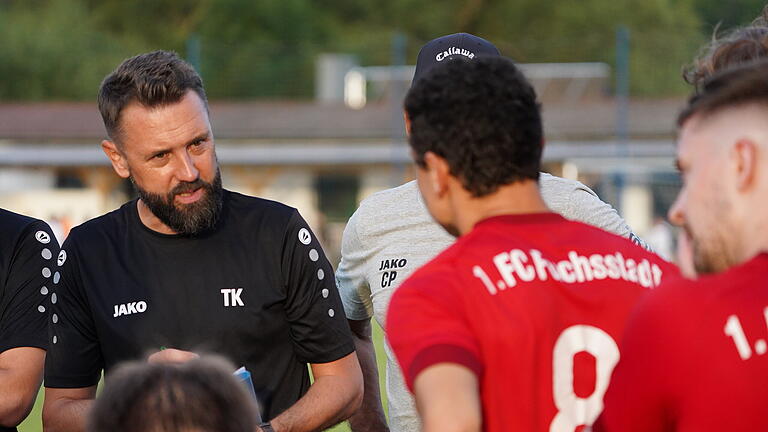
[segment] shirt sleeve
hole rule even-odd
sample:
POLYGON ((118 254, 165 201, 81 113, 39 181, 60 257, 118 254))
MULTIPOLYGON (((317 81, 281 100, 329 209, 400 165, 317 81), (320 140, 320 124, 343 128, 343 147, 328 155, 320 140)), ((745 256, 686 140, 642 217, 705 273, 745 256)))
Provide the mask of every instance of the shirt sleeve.
POLYGON ((59 246, 49 226, 41 221, 35 221, 27 226, 19 238, 13 251, 6 280, 5 289, 2 295, 2 317, 0 323, 0 352, 19 347, 33 347, 47 349, 47 340, 48 302, 46 302, 52 275, 59 250, 59 246))
POLYGON ((50 326, 51 342, 45 365, 45 386, 52 388, 80 388, 92 386, 98 383, 104 364, 88 300, 83 288, 80 269, 82 264, 74 238, 76 234, 72 233, 64 244, 58 259, 56 274, 60 274, 60 280, 53 285, 50 300, 52 313, 50 326))
POLYGON ((366 269, 370 262, 370 250, 361 240, 358 233, 358 212, 355 212, 349 220, 344 230, 341 245, 341 259, 336 274, 336 283, 347 318, 351 320, 369 320, 373 314, 373 308, 370 285, 366 277, 366 269))
POLYGON ((631 229, 627 223, 611 205, 601 200, 597 194, 585 185, 579 182, 574 182, 574 189, 569 195, 567 210, 562 215, 569 219, 585 223, 626 238, 647 250, 652 251, 649 245, 635 234, 631 229))
POLYGON ((673 353, 681 340, 676 336, 679 321, 668 311, 674 308, 668 298, 662 298, 667 287, 662 287, 648 293, 629 320, 620 347, 621 358, 613 373, 610 384, 604 398, 604 411, 593 426, 593 431, 639 432, 668 430, 668 420, 671 414, 673 381, 677 379, 675 375, 681 373, 687 366, 678 363, 673 353))
POLYGON ((463 313, 462 301, 457 283, 448 276, 431 274, 432 275, 415 275, 405 282, 395 293, 391 302, 386 323, 386 335, 401 367, 408 388, 412 391, 414 382, 419 373, 431 365, 442 363, 455 363, 466 367, 475 373, 479 378, 482 374, 479 349, 463 313))
POLYGON ((295 211, 289 222, 283 247, 282 264, 282 275, 286 291, 286 301, 285 308, 295 351, 300 359, 308 363, 325 363, 337 360, 353 352, 354 346, 349 328, 334 281, 333 271, 317 239, 299 213, 295 211))

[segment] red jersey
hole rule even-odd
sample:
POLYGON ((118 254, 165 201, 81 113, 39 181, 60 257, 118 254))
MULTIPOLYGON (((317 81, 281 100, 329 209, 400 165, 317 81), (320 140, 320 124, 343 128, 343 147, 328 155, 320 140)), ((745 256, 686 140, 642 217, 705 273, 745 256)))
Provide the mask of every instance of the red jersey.
POLYGON ((768 431, 768 260, 768 253, 763 253, 744 264, 717 275, 704 277, 695 281, 679 281, 655 291, 644 299, 629 322, 622 345, 622 360, 617 367, 605 399, 605 411, 594 427, 594 431, 768 431))
POLYGON ((483 410, 484 431, 543 431, 574 432, 579 426, 592 424, 602 410, 603 397, 612 371, 619 358, 618 342, 631 310, 642 294, 677 272, 673 266, 625 239, 581 223, 568 221, 555 213, 496 216, 482 221, 467 234, 404 282, 393 296, 386 324, 386 333, 412 392, 415 376, 432 364, 448 362, 465 366, 477 374, 483 410))

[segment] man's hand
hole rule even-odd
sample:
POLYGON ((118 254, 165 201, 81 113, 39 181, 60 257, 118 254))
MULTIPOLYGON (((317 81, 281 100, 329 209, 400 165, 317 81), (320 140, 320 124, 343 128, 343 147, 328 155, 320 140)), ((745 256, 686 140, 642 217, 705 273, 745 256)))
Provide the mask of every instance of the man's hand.
POLYGON ((380 397, 378 370, 373 342, 372 340, 371 321, 367 320, 348 320, 352 332, 356 350, 362 372, 364 384, 364 393, 361 407, 349 419, 350 428, 354 432, 389 432, 380 397))
POLYGON ((169 348, 154 353, 149 356, 147 360, 150 363, 165 363, 174 364, 185 363, 191 360, 199 358, 198 354, 192 352, 169 348))

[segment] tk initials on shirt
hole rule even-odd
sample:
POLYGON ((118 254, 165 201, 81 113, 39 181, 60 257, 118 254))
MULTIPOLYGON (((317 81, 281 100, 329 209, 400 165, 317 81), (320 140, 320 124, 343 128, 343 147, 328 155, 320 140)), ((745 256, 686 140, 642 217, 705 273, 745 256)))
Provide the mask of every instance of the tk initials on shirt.
POLYGON ((242 307, 244 304, 240 297, 243 290, 243 288, 239 288, 225 289, 227 288, 219 290, 223 296, 223 303, 225 307, 234 307, 238 306, 242 307))

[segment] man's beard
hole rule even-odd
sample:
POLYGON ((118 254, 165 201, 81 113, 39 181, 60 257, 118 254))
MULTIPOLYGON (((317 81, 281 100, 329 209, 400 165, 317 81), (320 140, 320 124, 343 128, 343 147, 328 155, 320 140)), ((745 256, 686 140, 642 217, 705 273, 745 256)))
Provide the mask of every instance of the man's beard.
POLYGON ((183 182, 178 184, 166 196, 149 192, 143 189, 130 177, 133 184, 140 198, 144 203, 157 218, 176 233, 184 235, 195 235, 214 228, 220 216, 223 205, 223 191, 220 172, 217 168, 216 175, 211 183, 206 182, 199 178, 192 182, 183 182), (175 196, 180 194, 194 191, 199 188, 203 189, 204 195, 196 202, 179 206, 175 204, 175 196))
MULTIPOLYGON (((718 273, 722 272, 733 266, 738 264, 739 246, 734 240, 733 233, 737 231, 731 227, 739 226, 731 218, 733 205, 728 196, 714 193, 700 199, 704 205, 699 206, 695 221, 687 218, 682 227, 688 237, 692 251, 694 267, 698 275, 718 273), (708 209, 705 212, 699 209, 708 209)), ((724 189, 715 183, 709 191, 718 191, 724 189)))
POLYGON ((715 242, 704 242, 693 238, 692 243, 694 267, 698 275, 718 273, 726 270, 734 265, 733 261, 722 242, 717 242, 717 244, 712 244, 715 242))
POLYGON ((693 260, 693 265, 698 275, 712 274, 724 271, 737 263, 728 247, 728 243, 715 232, 709 232, 706 237, 694 235, 690 227, 686 225, 683 228, 689 237, 689 242, 692 250, 693 260))

